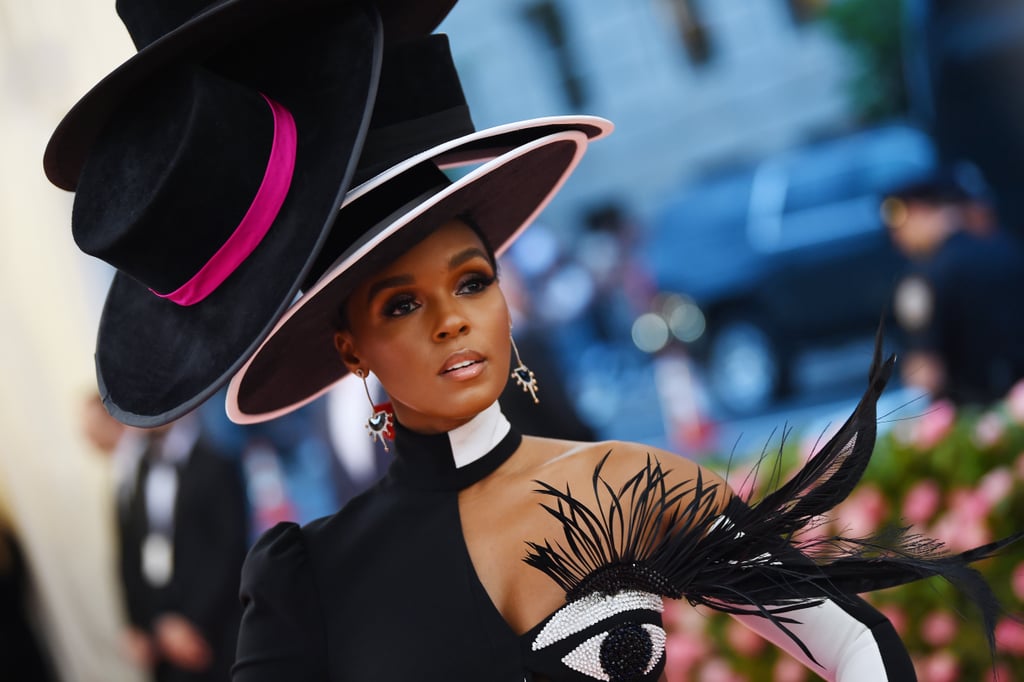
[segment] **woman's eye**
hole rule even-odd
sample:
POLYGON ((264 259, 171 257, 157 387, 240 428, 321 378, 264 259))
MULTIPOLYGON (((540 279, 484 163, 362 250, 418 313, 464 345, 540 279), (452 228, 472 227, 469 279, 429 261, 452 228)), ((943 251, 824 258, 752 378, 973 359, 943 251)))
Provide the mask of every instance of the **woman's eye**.
POLYGON ((473 275, 464 279, 459 285, 457 293, 461 295, 480 293, 489 287, 494 281, 494 276, 477 275, 473 275))
POLYGON ((401 296, 388 301, 383 310, 384 317, 401 317, 410 313, 417 309, 419 305, 413 297, 409 296, 401 296))

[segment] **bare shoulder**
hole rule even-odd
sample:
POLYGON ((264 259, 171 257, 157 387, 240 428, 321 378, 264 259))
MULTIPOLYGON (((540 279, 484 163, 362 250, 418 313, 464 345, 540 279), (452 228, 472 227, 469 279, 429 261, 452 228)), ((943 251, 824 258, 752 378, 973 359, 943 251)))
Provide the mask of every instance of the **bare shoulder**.
POLYGON ((600 476, 607 484, 616 489, 649 469, 660 468, 668 484, 700 485, 706 491, 715 490, 722 504, 731 496, 728 486, 720 475, 692 460, 667 450, 640 443, 625 441, 605 441, 589 443, 535 439, 542 454, 538 461, 537 473, 539 478, 556 487, 563 481, 574 488, 591 487, 595 473, 600 467, 600 476))

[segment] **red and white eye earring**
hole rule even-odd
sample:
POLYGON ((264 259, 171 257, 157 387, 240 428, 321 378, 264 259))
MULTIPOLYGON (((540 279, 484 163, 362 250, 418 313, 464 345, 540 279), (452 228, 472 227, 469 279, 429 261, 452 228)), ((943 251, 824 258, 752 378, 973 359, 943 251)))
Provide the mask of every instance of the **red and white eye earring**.
POLYGON ((357 369, 355 374, 362 379, 367 397, 372 409, 372 413, 365 425, 372 440, 382 444, 385 452, 390 452, 386 441, 394 439, 394 430, 393 413, 390 403, 374 404, 367 385, 367 374, 361 369, 357 369))
POLYGON ((530 394, 535 404, 539 404, 539 400, 536 394, 539 389, 537 381, 534 372, 525 365, 522 360, 514 340, 510 332, 510 341, 516 358, 517 366, 513 368, 510 374, 511 378, 526 392, 530 394))

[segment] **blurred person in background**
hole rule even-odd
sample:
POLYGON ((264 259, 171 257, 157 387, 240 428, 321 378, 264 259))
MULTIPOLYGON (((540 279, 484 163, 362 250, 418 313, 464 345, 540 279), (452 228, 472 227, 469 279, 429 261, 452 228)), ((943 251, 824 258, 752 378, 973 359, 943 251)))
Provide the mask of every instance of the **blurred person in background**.
POLYGON ((247 487, 252 521, 250 535, 253 539, 275 523, 286 520, 304 523, 332 512, 340 502, 339 497, 346 488, 347 478, 330 442, 325 405, 320 403, 310 404, 297 411, 263 423, 242 426, 231 422, 223 411, 224 392, 220 391, 197 410, 203 429, 213 446, 222 454, 239 458, 247 487))
POLYGON ((908 272, 895 288, 893 308, 908 349, 901 366, 905 384, 922 389, 934 398, 947 398, 959 404, 986 404, 1003 397, 1016 380, 1024 375, 1024 303, 1020 295, 1024 288, 1024 249, 1018 240, 1003 230, 990 203, 984 182, 974 166, 962 163, 943 167, 930 177, 897 189, 883 203, 883 213, 894 245, 912 261, 908 272))
POLYGON ((1020 123, 1024 105, 1021 85, 1024 81, 1024 5, 1017 0, 902 0, 904 16, 904 62, 912 116, 927 127, 936 140, 941 158, 951 163, 961 159, 968 159, 979 166, 992 188, 991 202, 999 212, 1005 228, 1018 237, 1024 237, 1024 199, 1019 190, 1024 174, 1024 130, 1020 123))
POLYGON ((11 671, 19 671, 20 679, 42 682, 55 680, 49 656, 37 633, 37 628, 31 616, 30 597, 30 578, 15 528, 7 509, 6 501, 0 496, 0 670, 6 675, 11 671))
POLYGON ((225 680, 234 658, 234 646, 241 612, 237 597, 240 570, 248 545, 249 512, 239 460, 217 451, 195 412, 165 426, 151 429, 125 427, 109 416, 96 395, 90 397, 85 408, 83 430, 93 445, 114 457, 121 580, 128 620, 122 641, 124 654, 140 668, 150 671, 157 682, 225 680))
MULTIPOLYGON (((588 441, 597 439, 594 430, 581 418, 566 386, 566 364, 562 359, 561 352, 552 341, 549 327, 530 322, 537 319, 533 312, 533 301, 516 259, 510 256, 501 261, 502 284, 517 340, 518 352, 529 357, 532 369, 545 379, 543 397, 548 409, 536 410, 536 402, 529 392, 512 382, 507 383, 499 399, 504 413, 513 426, 525 434, 541 437, 588 441)), ((513 355, 512 362, 514 367, 520 360, 513 355)), ((520 258, 530 258, 524 252, 520 258)))
POLYGON ((639 313, 644 312, 656 289, 650 274, 635 255, 639 231, 638 226, 628 211, 616 200, 592 207, 585 217, 585 231, 580 239, 576 256, 593 278, 595 290, 586 314, 597 338, 602 341, 632 347, 630 334, 633 321, 639 313))

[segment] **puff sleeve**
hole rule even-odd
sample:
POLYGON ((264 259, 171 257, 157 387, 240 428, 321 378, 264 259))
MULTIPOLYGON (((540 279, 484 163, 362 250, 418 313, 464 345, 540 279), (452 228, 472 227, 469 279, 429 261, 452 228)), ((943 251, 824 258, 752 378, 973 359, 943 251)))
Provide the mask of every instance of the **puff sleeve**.
POLYGON ((265 533, 250 550, 242 569, 240 594, 243 610, 235 664, 232 670, 233 682, 266 682, 286 679, 297 682, 328 679, 323 615, 311 563, 302 530, 295 523, 280 523, 265 533))

